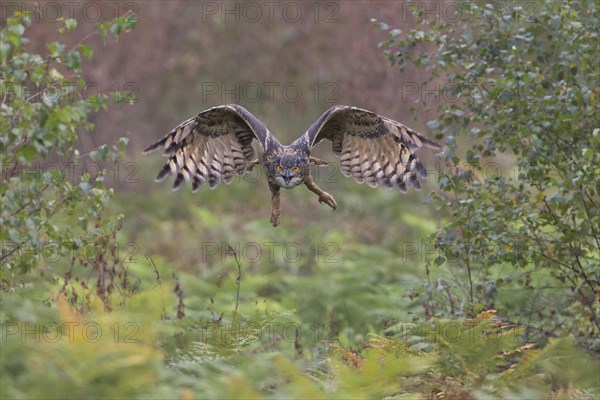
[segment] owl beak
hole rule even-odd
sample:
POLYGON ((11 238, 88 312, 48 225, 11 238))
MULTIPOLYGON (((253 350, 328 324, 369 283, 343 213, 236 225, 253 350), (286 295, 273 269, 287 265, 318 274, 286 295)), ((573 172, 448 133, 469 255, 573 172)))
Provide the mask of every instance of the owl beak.
POLYGON ((282 176, 286 184, 288 185, 292 178, 292 174, 288 171, 287 171, 283 173, 282 176))

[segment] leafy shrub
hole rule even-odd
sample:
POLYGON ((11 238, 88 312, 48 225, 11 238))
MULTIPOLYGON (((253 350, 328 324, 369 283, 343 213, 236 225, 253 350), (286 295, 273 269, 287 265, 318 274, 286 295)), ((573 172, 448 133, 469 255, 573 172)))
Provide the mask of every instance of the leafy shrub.
POLYGON ((600 334, 599 306, 600 258, 600 195, 598 183, 600 160, 600 131, 598 121, 600 70, 596 67, 598 35, 596 2, 573 3, 528 3, 527 7, 500 7, 496 4, 470 4, 469 12, 461 13, 462 20, 449 22, 429 19, 421 13, 416 15, 421 28, 404 32, 392 30, 390 39, 381 44, 390 62, 401 67, 411 64, 427 70, 432 78, 424 85, 440 83, 439 98, 453 100, 439 103, 438 118, 427 123, 446 143, 439 178, 440 192, 434 195, 434 205, 450 216, 434 237, 435 245, 445 254, 434 262, 452 270, 457 277, 431 293, 439 313, 472 316, 485 309, 499 309, 501 315, 514 321, 534 324, 548 335, 554 336, 569 333, 585 338, 586 346, 598 350, 600 334))
MULTIPOLYGON (((1 174, 0 189, 1 224, 0 239, 2 246, 0 257, 3 266, 0 272, 0 289, 4 291, 17 288, 44 273, 40 265, 51 275, 61 272, 65 275, 65 287, 72 273, 80 273, 79 266, 93 269, 97 278, 96 290, 106 298, 115 288, 115 281, 126 286, 126 272, 115 256, 115 237, 122 215, 112 220, 103 216, 103 211, 112 195, 112 190, 105 186, 106 169, 98 171, 96 176, 76 171, 87 171, 86 162, 114 162, 123 154, 127 139, 123 138, 111 146, 104 145, 88 154, 80 154, 78 147, 78 136, 82 130, 89 132, 95 127, 88 120, 90 113, 107 107, 108 95, 86 98, 74 89, 79 85, 85 87, 82 72, 82 58, 92 59, 93 48, 81 40, 68 50, 63 40, 47 44, 48 56, 27 52, 28 39, 24 35, 31 21, 28 15, 17 15, 7 19, 7 26, 0 32, 1 46, 0 88, 2 93, 0 155, 1 174), (56 262, 40 263, 46 259, 58 260, 56 262)), ((132 29, 136 22, 135 14, 129 14, 113 21, 100 23, 95 33, 106 37, 110 30, 117 38, 121 32, 132 29)), ((65 39, 77 26, 77 20, 67 19, 59 30, 57 39, 65 39)), ((119 93, 112 93, 113 98, 119 97, 119 93)))

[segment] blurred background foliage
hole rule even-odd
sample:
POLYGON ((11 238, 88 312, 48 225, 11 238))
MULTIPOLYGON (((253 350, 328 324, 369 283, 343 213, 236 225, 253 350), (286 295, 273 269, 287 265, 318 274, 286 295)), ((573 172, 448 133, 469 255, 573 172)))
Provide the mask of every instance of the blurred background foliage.
MULTIPOLYGON (((1 398, 428 398, 594 398, 598 397, 599 177, 597 11, 595 3, 460 4, 453 2, 288 2, 271 10, 259 4, 261 19, 242 2, 84 2, 61 18, 45 5, 26 2, 3 4, 0 44, 2 99, 1 160, 2 252, 0 316, 2 327, 1 398), (269 197, 264 176, 255 173, 215 190, 171 192, 169 184, 153 184, 161 157, 140 158, 140 150, 182 120, 212 106, 231 102, 243 104, 287 144, 302 133, 321 113, 334 104, 353 104, 401 121, 447 145, 441 154, 420 153, 431 175, 423 191, 401 194, 357 185, 330 167, 314 171, 320 184, 337 198, 340 208, 332 214, 304 190, 284 192, 282 225, 273 230, 268 221, 269 197), (100 10, 96 21, 81 12, 85 6, 100 10)), ((316 155, 336 164, 326 145, 320 145, 316 155)))

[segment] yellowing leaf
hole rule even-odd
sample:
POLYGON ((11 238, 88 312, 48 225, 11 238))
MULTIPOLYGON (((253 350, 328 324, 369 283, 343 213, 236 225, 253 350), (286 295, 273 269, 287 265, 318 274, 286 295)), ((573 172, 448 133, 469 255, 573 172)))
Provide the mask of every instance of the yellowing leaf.
POLYGON ((53 68, 49 71, 49 75, 50 77, 53 81, 60 81, 65 78, 64 77, 57 69, 53 68))

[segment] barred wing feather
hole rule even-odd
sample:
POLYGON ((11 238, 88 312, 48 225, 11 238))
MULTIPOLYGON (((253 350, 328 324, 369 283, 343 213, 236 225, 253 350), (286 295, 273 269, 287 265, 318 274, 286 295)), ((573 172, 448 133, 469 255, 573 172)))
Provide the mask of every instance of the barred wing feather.
POLYGON ((414 152, 424 145, 434 149, 441 149, 440 145, 401 123, 378 115, 372 112, 351 106, 334 106, 323 114, 293 145, 309 149, 324 139, 331 141, 333 153, 340 157, 340 166, 342 174, 353 179, 358 183, 366 183, 372 187, 394 188, 405 192, 407 183, 419 190, 420 182, 428 176, 425 168, 414 152))
POLYGON ((185 182, 192 181, 192 190, 197 192, 206 182, 212 190, 222 182, 230 184, 236 175, 243 175, 246 171, 248 162, 252 161, 255 155, 252 146, 252 142, 255 138, 263 151, 274 144, 278 143, 265 126, 249 112, 241 106, 232 104, 212 108, 202 112, 196 116, 185 121, 174 128, 162 138, 144 150, 142 154, 147 154, 163 148, 163 154, 168 160, 156 177, 155 181, 161 181, 170 175, 175 175, 173 190, 179 189, 185 182))

